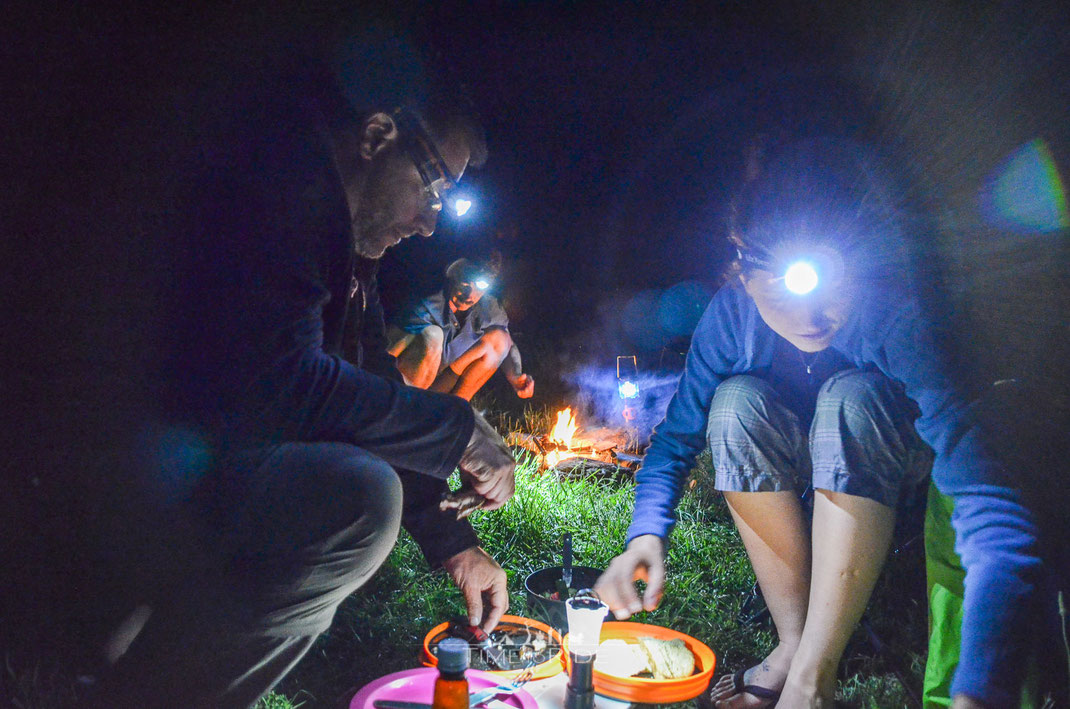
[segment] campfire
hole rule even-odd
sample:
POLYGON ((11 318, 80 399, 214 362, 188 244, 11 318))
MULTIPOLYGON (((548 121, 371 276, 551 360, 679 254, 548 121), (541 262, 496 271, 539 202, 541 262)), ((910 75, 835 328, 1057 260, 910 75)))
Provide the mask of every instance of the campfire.
POLYGON ((639 458, 634 453, 634 440, 625 430, 606 428, 582 429, 570 406, 557 412, 555 422, 550 431, 543 433, 529 433, 515 432, 509 436, 509 444, 522 446, 538 455, 547 468, 568 471, 582 466, 597 468, 635 468, 639 458))
POLYGON ((562 460, 568 457, 580 457, 579 453, 572 455, 573 439, 578 427, 570 406, 557 413, 556 423, 548 435, 549 444, 557 445, 557 448, 549 450, 545 453, 544 461, 547 467, 553 467, 562 460))
POLYGON ((575 417, 572 413, 571 407, 567 407, 563 410, 558 412, 556 423, 550 433, 549 438, 550 442, 558 444, 566 449, 571 448, 573 436, 578 428, 575 417))

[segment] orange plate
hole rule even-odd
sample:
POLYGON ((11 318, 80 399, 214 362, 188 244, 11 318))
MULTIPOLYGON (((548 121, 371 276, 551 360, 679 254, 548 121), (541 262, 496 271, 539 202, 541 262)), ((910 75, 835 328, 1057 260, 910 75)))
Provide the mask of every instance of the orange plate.
MULTIPOLYGON (((528 626, 541 631, 549 637, 551 643, 556 645, 558 649, 547 661, 534 666, 533 680, 545 679, 561 673, 563 668, 561 653, 562 638, 558 632, 549 626, 536 620, 507 614, 502 616, 499 623, 509 623, 528 626)), ((425 637, 423 643, 423 665, 428 666, 437 666, 437 658, 431 651, 431 644, 437 636, 446 632, 450 624, 446 622, 434 627, 425 637)), ((520 669, 513 670, 485 671, 489 674, 494 675, 507 679, 511 679, 520 673, 520 669)))
MULTIPOLYGON (((681 639, 695 656, 697 672, 687 677, 669 680, 635 677, 620 677, 595 670, 593 682, 597 693, 613 698, 645 704, 661 704, 687 701, 701 694, 708 685, 715 669, 716 657, 710 648, 698 640, 680 632, 654 625, 620 621, 603 623, 600 642, 612 639, 618 639, 635 644, 640 637, 650 637, 664 640, 681 639)), ((568 635, 564 638, 563 659, 567 672, 569 660, 568 649, 568 635)))

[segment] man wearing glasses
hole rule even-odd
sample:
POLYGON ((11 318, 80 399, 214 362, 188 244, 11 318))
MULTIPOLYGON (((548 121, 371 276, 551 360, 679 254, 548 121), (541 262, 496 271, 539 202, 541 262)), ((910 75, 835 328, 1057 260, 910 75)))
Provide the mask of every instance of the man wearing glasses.
POLYGON ((273 83, 240 86, 208 107, 226 106, 228 119, 201 124, 187 198, 165 346, 169 354, 163 419, 171 429, 196 437, 198 453, 182 459, 181 479, 193 481, 184 531, 151 561, 152 587, 142 591, 140 618, 109 646, 116 663, 99 688, 99 707, 248 707, 290 671, 332 621, 339 603, 369 579, 387 556, 402 524, 418 542, 431 565, 443 567, 465 598, 471 623, 490 631, 509 605, 505 573, 480 546, 469 522, 440 507, 447 477, 459 466, 463 484, 487 511, 499 508, 513 495, 515 462, 498 434, 460 398, 404 386, 394 366, 384 367, 383 327, 374 274, 383 251, 415 233, 428 237, 466 166, 482 164, 486 151, 480 125, 448 96, 416 108, 353 109, 326 73, 300 72, 273 83), (348 361, 340 356, 346 331, 361 345, 348 361))

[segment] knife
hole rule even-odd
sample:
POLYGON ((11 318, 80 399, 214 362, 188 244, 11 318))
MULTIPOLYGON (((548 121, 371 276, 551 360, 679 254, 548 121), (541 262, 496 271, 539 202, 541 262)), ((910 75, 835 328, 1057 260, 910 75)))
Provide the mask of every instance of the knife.
POLYGON ((430 709, 433 704, 427 703, 405 701, 383 700, 373 700, 373 707, 376 709, 430 709))
MULTIPOLYGON (((386 700, 374 700, 373 705, 374 709, 431 709, 432 704, 426 703, 406 701, 386 700)), ((470 695, 470 707, 475 707, 478 705, 487 704, 496 699, 498 695, 510 692, 508 687, 501 686, 470 695)))
MULTIPOLYGON (((572 534, 569 532, 564 535, 563 552, 563 564, 562 579, 566 589, 572 585, 572 578, 573 574, 572 563, 572 534)), ((561 600, 567 600, 567 591, 561 600)))

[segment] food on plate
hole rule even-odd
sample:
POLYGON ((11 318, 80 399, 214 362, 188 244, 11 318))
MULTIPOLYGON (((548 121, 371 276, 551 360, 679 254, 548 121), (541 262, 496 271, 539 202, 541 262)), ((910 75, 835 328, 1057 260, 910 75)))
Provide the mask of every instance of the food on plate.
POLYGON ((594 664, 595 669, 606 674, 622 677, 630 677, 649 670, 647 657, 638 644, 631 644, 619 639, 610 639, 599 644, 594 664))
POLYGON ((640 637, 638 642, 647 656, 649 668, 655 679, 675 679, 690 676, 695 670, 695 657, 682 639, 663 640, 652 638, 640 637))
MULTIPOLYGON (((530 663, 540 665, 549 661, 560 651, 560 646, 549 634, 538 628, 511 621, 502 621, 489 635, 490 643, 495 652, 495 664, 488 661, 484 652, 470 652, 470 669, 488 671, 511 670, 519 669, 530 663)), ((439 643, 447 637, 458 637, 475 646, 476 642, 472 637, 462 632, 465 628, 454 625, 434 636, 428 642, 428 650, 437 659, 439 643)))
POLYGON ((655 679, 676 679, 693 675, 695 667, 695 657, 682 639, 664 640, 647 637, 640 637, 635 644, 619 639, 606 640, 599 645, 594 667, 600 672, 620 677, 630 677, 646 673, 655 679))

